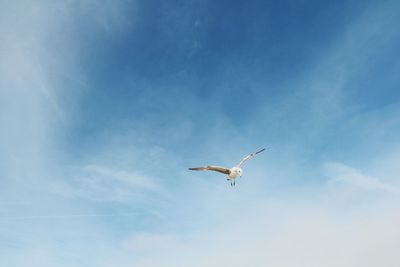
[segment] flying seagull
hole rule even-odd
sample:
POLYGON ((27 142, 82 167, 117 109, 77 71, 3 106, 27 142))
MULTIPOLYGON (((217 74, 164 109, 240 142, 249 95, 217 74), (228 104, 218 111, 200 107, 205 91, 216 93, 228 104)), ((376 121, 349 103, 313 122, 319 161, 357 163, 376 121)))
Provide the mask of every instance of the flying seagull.
POLYGON ((243 172, 241 167, 245 161, 249 160, 257 154, 262 152, 266 149, 264 148, 260 150, 252 153, 243 158, 235 167, 229 168, 222 167, 218 166, 211 166, 211 165, 203 167, 199 167, 189 168, 189 170, 206 170, 219 172, 228 175, 228 176, 227 180, 230 181, 232 187, 233 186, 235 185, 235 179, 239 176, 241 177, 243 172))

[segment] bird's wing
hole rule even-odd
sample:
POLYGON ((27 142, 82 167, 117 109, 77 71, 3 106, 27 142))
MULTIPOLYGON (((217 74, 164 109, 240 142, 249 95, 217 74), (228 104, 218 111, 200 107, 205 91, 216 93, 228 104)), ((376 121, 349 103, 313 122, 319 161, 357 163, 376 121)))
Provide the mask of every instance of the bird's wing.
POLYGON ((264 151, 266 149, 264 148, 260 150, 252 153, 243 158, 237 166, 237 167, 241 167, 242 164, 246 161, 250 159, 255 156, 255 155, 264 151))
POLYGON ((230 169, 224 167, 216 166, 204 166, 206 167, 201 167, 189 168, 189 170, 207 170, 214 171, 222 173, 229 175, 230 173, 230 169))

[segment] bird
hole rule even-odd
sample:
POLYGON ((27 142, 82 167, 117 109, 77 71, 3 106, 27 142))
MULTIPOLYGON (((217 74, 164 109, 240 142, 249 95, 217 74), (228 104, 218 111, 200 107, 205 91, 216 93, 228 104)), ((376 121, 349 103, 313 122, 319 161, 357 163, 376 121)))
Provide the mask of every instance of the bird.
POLYGON ((219 172, 227 175, 228 176, 227 180, 230 181, 231 186, 235 186, 235 181, 238 176, 242 177, 243 172, 242 168, 241 168, 244 162, 252 158, 256 155, 264 151, 266 149, 264 148, 260 150, 252 153, 243 158, 237 165, 231 168, 227 168, 223 167, 210 165, 202 167, 193 167, 188 169, 190 170, 197 171, 201 171, 206 170, 219 172))

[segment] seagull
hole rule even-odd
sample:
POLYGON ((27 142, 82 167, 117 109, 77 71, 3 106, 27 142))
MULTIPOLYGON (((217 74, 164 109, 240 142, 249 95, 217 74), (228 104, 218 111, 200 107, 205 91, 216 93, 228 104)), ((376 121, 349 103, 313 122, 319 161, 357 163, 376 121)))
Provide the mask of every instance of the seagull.
POLYGON ((228 176, 227 180, 230 181, 231 186, 235 186, 235 180, 238 176, 242 177, 242 173, 243 173, 241 166, 242 166, 244 162, 252 158, 257 154, 262 152, 266 149, 264 148, 260 150, 252 153, 243 158, 237 165, 231 168, 227 168, 218 166, 214 166, 208 165, 210 166, 199 167, 189 168, 189 170, 195 170, 197 171, 202 170, 206 170, 219 172, 227 175, 228 176))

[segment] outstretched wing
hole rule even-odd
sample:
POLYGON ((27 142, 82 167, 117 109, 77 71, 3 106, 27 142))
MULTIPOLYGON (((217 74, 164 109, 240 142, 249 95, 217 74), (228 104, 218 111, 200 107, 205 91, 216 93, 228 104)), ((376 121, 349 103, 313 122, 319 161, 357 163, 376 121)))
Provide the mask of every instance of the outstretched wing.
POLYGON ((204 166, 206 167, 201 167, 189 168, 189 170, 207 170, 214 171, 222 173, 229 175, 230 173, 230 169, 222 167, 216 166, 204 166))
POLYGON ((266 149, 264 148, 260 150, 252 153, 249 155, 243 158, 237 166, 237 167, 241 167, 242 164, 246 161, 250 159, 255 156, 255 155, 264 151, 266 149))

